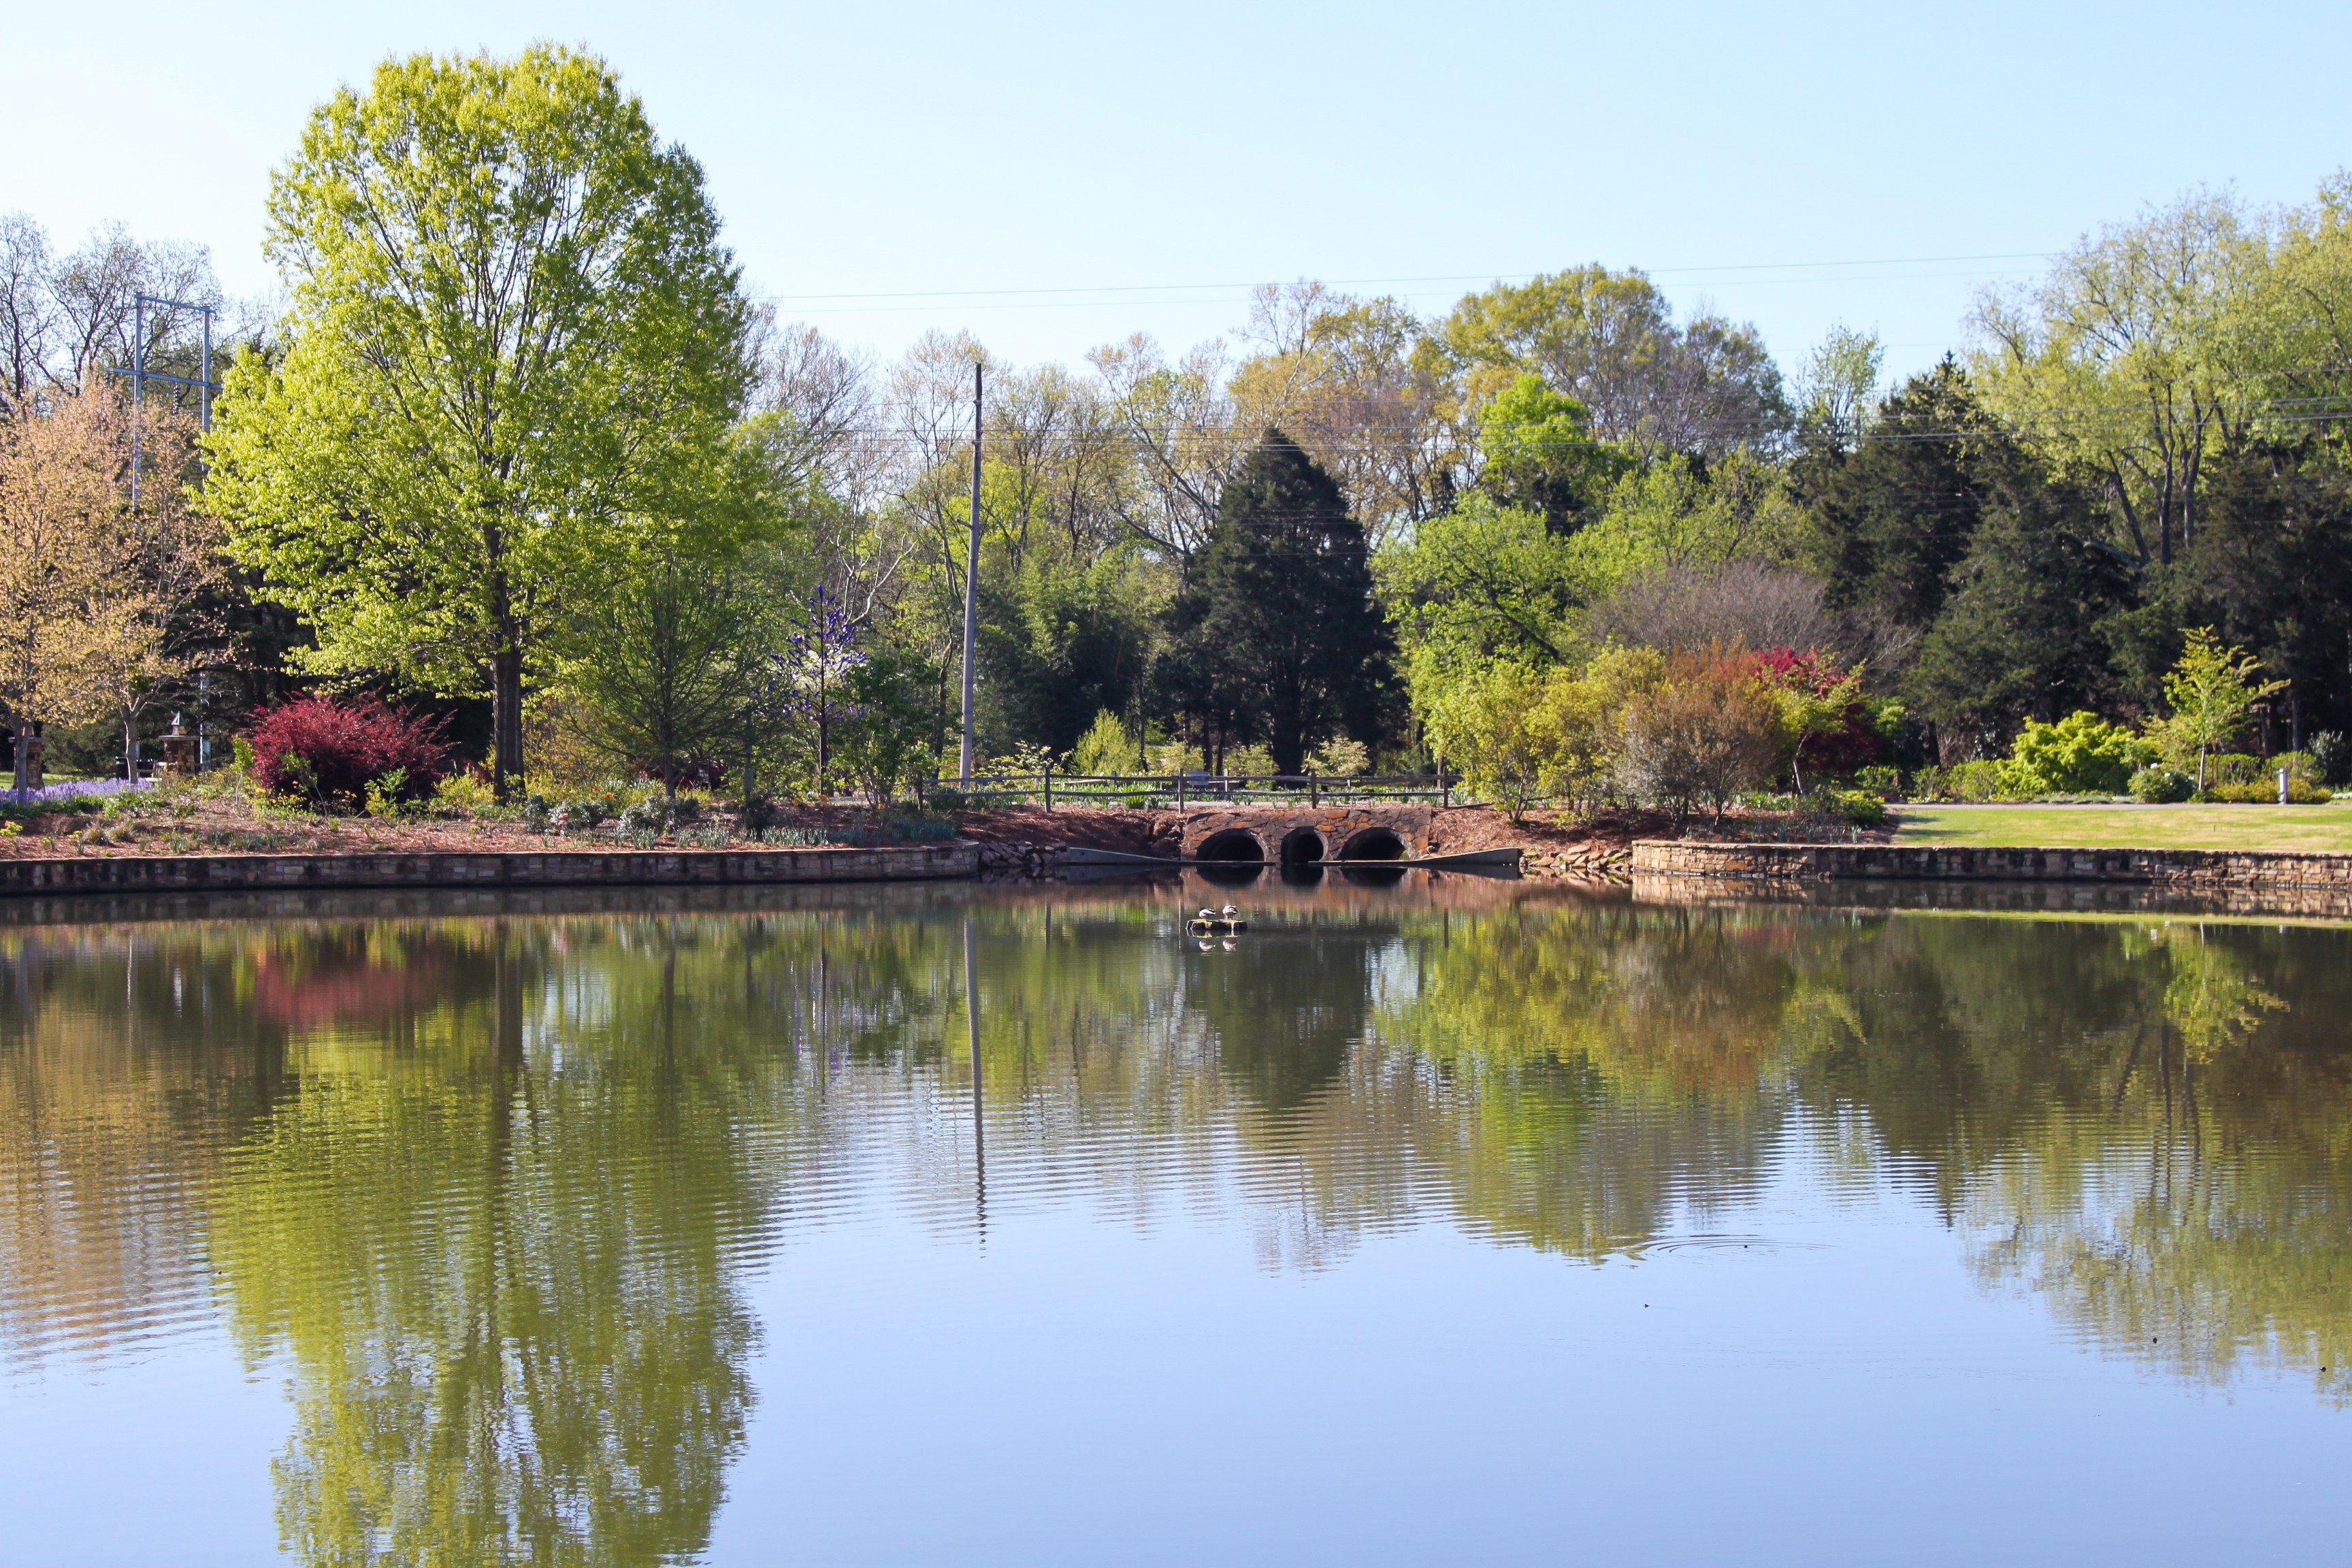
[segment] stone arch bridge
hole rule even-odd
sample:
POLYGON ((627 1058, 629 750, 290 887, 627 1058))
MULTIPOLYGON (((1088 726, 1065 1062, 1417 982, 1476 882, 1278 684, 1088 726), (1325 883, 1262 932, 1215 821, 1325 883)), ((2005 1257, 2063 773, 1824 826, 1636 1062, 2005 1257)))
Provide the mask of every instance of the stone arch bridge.
POLYGON ((1183 817, 1180 853, 1187 858, 1240 863, 1306 865, 1341 860, 1373 862, 1418 858, 1427 854, 1433 811, 1427 806, 1334 805, 1303 808, 1285 805, 1237 806, 1191 811, 1183 817))

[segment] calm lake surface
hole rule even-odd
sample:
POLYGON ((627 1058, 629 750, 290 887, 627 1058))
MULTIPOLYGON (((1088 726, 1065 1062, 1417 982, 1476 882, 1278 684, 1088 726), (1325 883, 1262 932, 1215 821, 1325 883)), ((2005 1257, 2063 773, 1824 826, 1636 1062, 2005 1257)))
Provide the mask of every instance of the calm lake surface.
POLYGON ((0 909, 0 1563, 2166 1563, 2352 1562, 2352 931, 2321 925, 1664 905, 1522 885, 1418 878, 1392 887, 838 888, 669 900, 548 896, 493 915, 411 897, 76 924, 30 903, 0 909), (1203 952, 1180 917, 1232 897, 1254 928, 1203 952))

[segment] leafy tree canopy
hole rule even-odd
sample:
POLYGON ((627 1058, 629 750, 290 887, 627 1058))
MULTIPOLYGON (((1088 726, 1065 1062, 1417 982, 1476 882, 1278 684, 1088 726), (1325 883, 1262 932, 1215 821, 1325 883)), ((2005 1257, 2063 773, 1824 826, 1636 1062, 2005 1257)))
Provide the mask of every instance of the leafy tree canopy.
POLYGON ((1480 414, 1480 446, 1485 463, 1479 486, 1501 503, 1540 512, 1554 531, 1567 531, 1587 519, 1605 498, 1610 486, 1633 464, 1624 453, 1592 438, 1589 411, 1574 398, 1549 387, 1539 375, 1522 374, 1486 405, 1480 414))
POLYGON ((1196 713, 1232 725, 1237 738, 1264 739, 1280 773, 1299 773, 1308 751, 1337 732, 1369 741, 1382 734, 1391 697, 1390 670, 1394 645, 1375 605, 1365 539, 1333 479, 1280 430, 1269 429, 1222 493, 1215 526, 1172 605, 1169 682, 1196 713))
POLYGON ((298 153, 273 178, 268 248, 291 287, 290 346, 280 363, 247 354, 231 370, 210 444, 209 500, 233 526, 235 550, 319 635, 308 662, 322 670, 387 669, 442 693, 491 692, 500 779, 520 768, 521 681, 572 584, 605 569, 620 517, 683 517, 705 504, 709 463, 747 395, 746 309, 696 162, 657 140, 640 105, 596 58, 541 44, 513 58, 410 57, 380 65, 366 92, 345 89, 314 111, 298 153))
POLYGON ((1855 452, 1826 463, 1800 465, 1800 479, 1814 511, 1814 563, 1827 579, 1835 608, 1874 611, 1901 624, 1924 628, 1941 610, 1953 570, 1967 553, 1994 486, 2026 475, 2027 457, 1978 401, 1965 372, 1948 357, 1933 370, 1912 378, 1885 400, 1855 452))
POLYGON ((1644 458, 1676 451, 1718 458, 1742 445, 1772 447, 1783 437, 1790 420, 1779 371, 1754 329, 1706 313, 1679 325, 1661 290, 1643 273, 1585 266, 1468 295, 1435 330, 1436 341, 1452 364, 1500 382, 1531 372, 1588 407, 1598 436, 1628 444, 1644 458))
POLYGON ((1376 562, 1381 593, 1409 660, 1454 664, 1501 658, 1541 666, 1570 658, 1579 643, 1570 616, 1578 604, 1569 542, 1534 512, 1499 506, 1485 494, 1472 493, 1453 512, 1423 521, 1407 540, 1383 550, 1376 562))

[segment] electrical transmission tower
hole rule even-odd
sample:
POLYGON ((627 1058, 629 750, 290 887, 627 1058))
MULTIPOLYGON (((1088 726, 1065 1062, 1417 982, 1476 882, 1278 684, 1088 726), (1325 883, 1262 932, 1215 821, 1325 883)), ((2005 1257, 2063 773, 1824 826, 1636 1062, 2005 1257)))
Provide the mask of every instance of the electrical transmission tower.
POLYGON ((212 378, 213 321, 217 308, 210 304, 139 294, 134 297, 134 352, 132 367, 110 367, 110 373, 131 379, 133 403, 131 499, 134 510, 140 504, 142 452, 139 416, 146 383, 152 380, 197 391, 200 430, 209 430, 211 397, 220 389, 212 378), (202 322, 202 343, 199 378, 190 378, 147 368, 148 336, 145 315, 150 305, 199 313, 202 322))

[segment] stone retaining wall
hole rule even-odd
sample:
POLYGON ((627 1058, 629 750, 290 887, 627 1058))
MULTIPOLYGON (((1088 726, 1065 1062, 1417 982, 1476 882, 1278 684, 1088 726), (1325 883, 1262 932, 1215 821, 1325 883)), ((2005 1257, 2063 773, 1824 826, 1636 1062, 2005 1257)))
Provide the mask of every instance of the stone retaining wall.
POLYGON ((52 858, 0 859, 0 894, 71 894, 102 892, 216 891, 394 888, 491 888, 772 884, 966 879, 978 872, 978 846, 961 842, 911 847, 646 850, 558 850, 486 853, 454 852, 52 858))
POLYGON ((1830 880, 1973 880, 2112 882, 2174 887, 2314 889, 2352 891, 2352 853, 2069 847, 1707 843, 1642 839, 1633 846, 1632 869, 1636 876, 1706 877, 1786 882, 1830 880))
POLYGON ((1579 843, 1555 848, 1537 847, 1524 851, 1521 868, 1524 875, 1590 880, 1601 879, 1622 880, 1631 872, 1633 857, 1631 848, 1602 843, 1579 843))
POLYGON ((1879 880, 1765 881, 1691 875, 1638 875, 1630 879, 1633 899, 1644 904, 1749 907, 1763 901, 1846 912, 1933 911, 2018 914, 2286 918, 2339 921, 2352 920, 2352 889, 2076 881, 1879 880))

